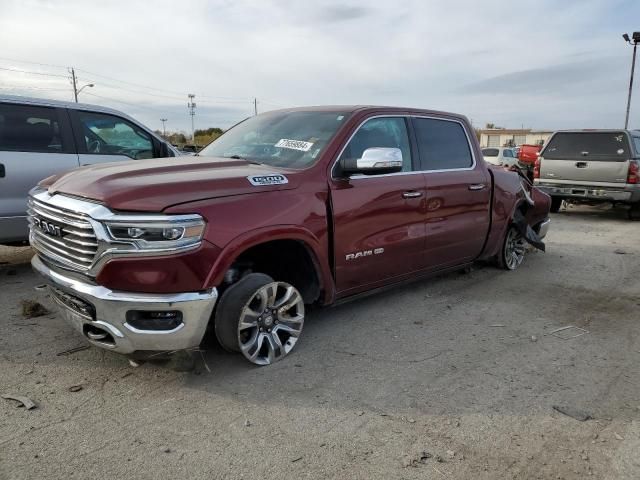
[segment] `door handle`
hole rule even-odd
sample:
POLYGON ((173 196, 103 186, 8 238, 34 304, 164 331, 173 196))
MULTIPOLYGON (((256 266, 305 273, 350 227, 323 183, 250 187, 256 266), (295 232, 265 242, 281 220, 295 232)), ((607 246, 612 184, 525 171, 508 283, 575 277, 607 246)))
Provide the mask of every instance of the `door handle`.
POLYGON ((6 172, 4 164, 0 164, 0 178, 4 178, 6 176, 6 172))
POLYGON ((402 194, 402 197, 406 199, 415 198, 421 197, 423 194, 422 192, 416 191, 407 191, 402 194))
POLYGON ((480 183, 482 184, 472 184, 468 186, 468 189, 472 191, 477 191, 482 190, 487 187, 485 186, 487 185, 480 183))

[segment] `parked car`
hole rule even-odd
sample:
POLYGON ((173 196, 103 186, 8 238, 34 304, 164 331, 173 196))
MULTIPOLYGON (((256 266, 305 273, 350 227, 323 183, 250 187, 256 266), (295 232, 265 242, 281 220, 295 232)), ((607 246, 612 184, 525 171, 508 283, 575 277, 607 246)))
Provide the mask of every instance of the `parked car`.
POLYGON ((595 203, 609 202, 629 205, 628 215, 630 219, 640 219, 640 131, 618 130, 579 130, 575 131, 561 131, 554 133, 540 154, 534 170, 535 184, 552 197, 551 212, 558 212, 564 199, 572 202, 595 203))
POLYGON ((121 112, 100 106, 13 96, 0 96, 0 244, 24 243, 28 238, 28 227, 26 217, 28 191, 45 177, 86 165, 125 160, 176 156, 177 151, 143 125, 121 112))
POLYGON ((490 163, 497 166, 511 167, 517 164, 517 159, 514 153, 512 148, 508 147, 491 147, 482 149, 482 154, 485 160, 490 163))
POLYGON ((307 305, 328 305, 391 285, 468 266, 478 259, 494 259, 500 267, 513 271, 524 261, 526 240, 541 249, 549 224, 549 198, 517 173, 486 165, 469 121, 463 116, 432 111, 383 107, 316 107, 264 113, 241 122, 206 147, 200 157, 117 163, 85 168, 47 179, 30 193, 31 244, 37 252, 31 264, 45 279, 65 318, 93 345, 134 356, 198 347, 208 327, 227 351, 240 352, 253 364, 267 365, 289 354, 302 333, 307 305))

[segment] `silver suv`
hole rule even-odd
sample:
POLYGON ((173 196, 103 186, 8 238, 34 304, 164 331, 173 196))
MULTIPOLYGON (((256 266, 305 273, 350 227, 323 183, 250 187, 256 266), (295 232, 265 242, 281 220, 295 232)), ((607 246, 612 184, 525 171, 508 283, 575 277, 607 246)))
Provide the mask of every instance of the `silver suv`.
POLYGON ((557 212, 563 200, 588 203, 610 202, 629 205, 629 219, 640 219, 640 131, 618 130, 582 130, 580 131, 560 131, 553 134, 541 152, 534 170, 535 184, 552 197, 551 212, 557 212))
POLYGON ((143 125, 121 112, 100 106, 12 96, 0 96, 0 244, 15 244, 28 240, 28 227, 26 217, 28 191, 43 178, 85 165, 126 160, 140 160, 150 158, 180 156, 178 151, 143 125))

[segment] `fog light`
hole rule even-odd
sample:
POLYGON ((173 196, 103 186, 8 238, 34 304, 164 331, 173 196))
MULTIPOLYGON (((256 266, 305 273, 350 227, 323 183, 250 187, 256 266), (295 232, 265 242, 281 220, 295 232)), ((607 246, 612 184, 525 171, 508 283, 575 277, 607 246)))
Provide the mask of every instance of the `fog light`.
POLYGON ((178 311, 147 311, 131 310, 126 313, 126 321, 128 325, 138 330, 161 331, 168 331, 176 329, 183 323, 182 318, 182 312, 178 311))

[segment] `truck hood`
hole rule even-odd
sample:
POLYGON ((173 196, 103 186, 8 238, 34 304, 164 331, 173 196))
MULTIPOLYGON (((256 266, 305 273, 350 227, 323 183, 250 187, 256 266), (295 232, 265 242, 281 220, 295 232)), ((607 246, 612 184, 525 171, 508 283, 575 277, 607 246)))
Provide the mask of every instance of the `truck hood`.
POLYGON ((235 195, 296 188, 299 182, 296 171, 255 164, 242 160, 223 158, 191 156, 108 163, 83 167, 61 175, 44 180, 41 185, 47 188, 50 194, 66 194, 99 201, 113 210, 159 212, 173 205, 207 199, 235 195), (288 183, 273 185, 253 185, 247 177, 270 175, 277 174, 285 176, 288 183))

